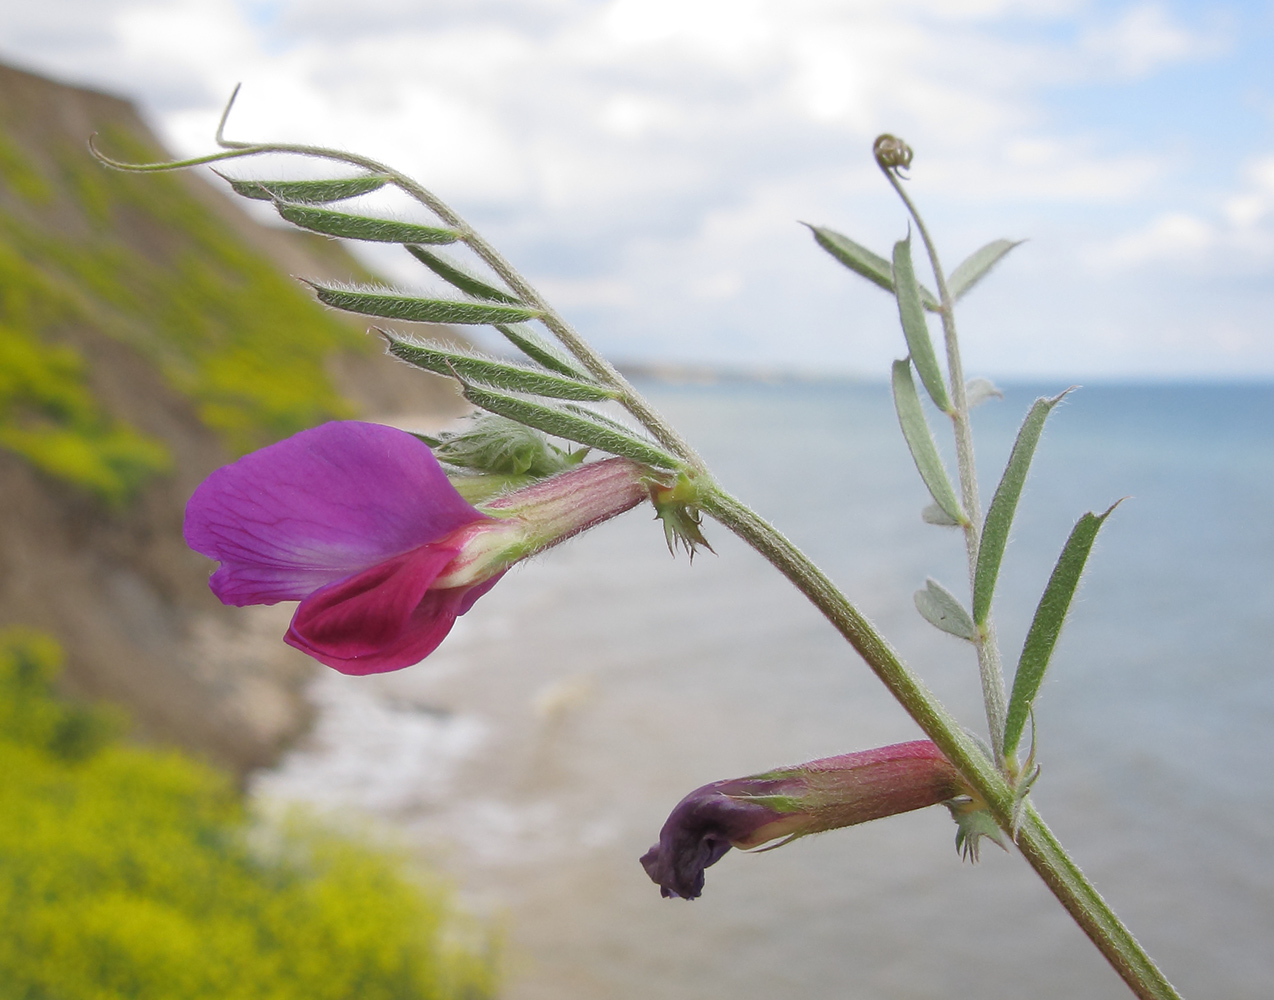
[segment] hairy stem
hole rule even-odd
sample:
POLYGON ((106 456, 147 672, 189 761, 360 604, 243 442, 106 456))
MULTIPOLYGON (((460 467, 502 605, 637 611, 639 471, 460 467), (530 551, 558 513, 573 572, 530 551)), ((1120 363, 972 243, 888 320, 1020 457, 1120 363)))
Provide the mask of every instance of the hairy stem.
MULTIPOLYGON (((963 507, 968 519, 963 528, 966 547, 970 593, 973 592, 979 555, 982 518, 968 402, 954 315, 954 305, 935 246, 921 215, 904 188, 894 169, 881 168, 913 218, 926 248, 939 293, 940 311, 944 334, 952 408, 948 414, 952 421, 963 507)), ((999 766, 1005 766, 1003 753, 1006 713, 1006 689, 998 644, 992 619, 988 616, 974 641, 978 662, 990 739, 999 766)))
POLYGON ((1018 830, 1017 844, 1022 854, 1076 922, 1094 943, 1136 996, 1145 1000, 1181 1000, 1179 994, 1066 852, 1028 799, 1018 830))
MULTIPOLYGON (((856 650, 927 735, 956 766, 975 793, 986 803, 1000 828, 1012 833, 1015 794, 1005 777, 873 627, 809 558, 750 508, 717 487, 702 496, 703 510, 754 548, 798 588, 856 650)), ((1141 1000, 1181 1000, 1178 994, 1058 842, 1028 800, 1017 833, 1017 843, 1024 857, 1132 990, 1141 1000)))

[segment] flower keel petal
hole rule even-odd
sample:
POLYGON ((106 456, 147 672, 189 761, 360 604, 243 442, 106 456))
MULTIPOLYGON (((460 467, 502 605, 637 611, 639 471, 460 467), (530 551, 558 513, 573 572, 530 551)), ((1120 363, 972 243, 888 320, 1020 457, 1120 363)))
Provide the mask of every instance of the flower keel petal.
MULTIPOLYGON (((459 550, 453 547, 430 545, 393 558, 317 591, 301 603, 294 616, 286 640, 328 665, 347 664, 364 665, 401 644, 407 633, 429 628, 428 615, 421 621, 421 609, 432 583, 459 550)), ((451 626, 449 622, 440 639, 451 626)), ((438 605, 436 598, 429 606, 438 605)), ((373 672, 361 669, 352 672, 373 672)))

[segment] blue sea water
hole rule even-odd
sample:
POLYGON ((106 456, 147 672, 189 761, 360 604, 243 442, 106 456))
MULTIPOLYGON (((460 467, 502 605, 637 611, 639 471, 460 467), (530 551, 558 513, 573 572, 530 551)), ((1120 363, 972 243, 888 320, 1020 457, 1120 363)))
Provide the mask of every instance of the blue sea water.
MULTIPOLYGON (((452 875, 475 906, 506 926, 510 999, 709 1000, 715 998, 1125 997, 1126 990, 1021 859, 988 847, 977 867, 958 860, 950 820, 940 807, 819 836, 758 856, 732 852, 708 872, 705 897, 692 903, 663 900, 636 863, 678 798, 704 782, 921 735, 858 658, 779 575, 715 524, 706 529, 717 554, 671 560, 657 524, 641 511, 601 527, 509 574, 424 665, 380 678, 323 677, 314 690, 322 711, 313 740, 255 783, 261 798, 299 799, 375 817, 452 875)), ((1046 820, 1186 996, 1268 997, 1274 971, 1274 483, 1274 385, 1100 385, 1077 390, 1050 417, 1017 519, 994 609, 1010 670, 1055 557, 1077 516, 1127 498, 1103 528, 1036 708, 1041 776, 1033 795, 1046 820)), ((927 497, 905 450, 885 385, 844 383, 672 385, 651 381, 641 387, 699 448, 722 483, 773 521, 822 565, 965 723, 985 728, 972 652, 919 618, 910 596, 930 576, 967 595, 962 540, 919 519, 927 497)), ((1066 386, 1013 386, 974 413, 985 504, 1030 401, 1066 386)))

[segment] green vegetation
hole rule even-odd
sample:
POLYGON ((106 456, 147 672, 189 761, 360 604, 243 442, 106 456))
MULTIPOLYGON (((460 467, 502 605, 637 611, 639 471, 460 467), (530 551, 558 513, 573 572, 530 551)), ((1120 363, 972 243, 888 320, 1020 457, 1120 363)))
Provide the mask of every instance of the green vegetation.
POLYGON ((492 961, 464 930, 444 892, 408 881, 400 859, 299 824, 283 830, 250 825, 239 797, 223 776, 176 753, 137 748, 118 740, 123 720, 111 711, 68 703, 51 693, 61 654, 54 640, 25 630, 0 631, 0 990, 2 1000, 476 1000, 493 995, 492 961))
MULTIPOLYGON (((6 210, 0 200, 0 368, 8 369, 0 382, 0 445, 21 455, 45 472, 116 503, 124 501, 146 478, 170 466, 162 444, 113 418, 94 396, 92 376, 79 347, 100 335, 126 343, 148 359, 168 384, 192 401, 202 422, 219 433, 232 453, 242 453, 328 419, 349 416, 351 410, 329 382, 324 363, 333 352, 366 350, 364 337, 326 313, 299 285, 253 251, 176 177, 124 175, 94 163, 82 146, 65 143, 40 150, 39 162, 0 129, 0 180, 20 197, 6 210)), ((159 155, 122 128, 106 128, 102 144, 121 155, 145 159, 159 155)))
MULTIPOLYGON (((96 494, 116 506, 124 502, 151 474, 166 471, 172 463, 164 444, 104 415, 86 384, 83 359, 73 348, 43 346, 29 334, 0 322, 0 445, 22 456, 42 471, 96 494)), ((4 249, 0 247, 0 269, 4 264, 4 249)))
POLYGON ((7 137, 0 133, 0 180, 10 187, 24 200, 36 204, 44 204, 51 199, 52 191, 44 179, 21 152, 7 137))

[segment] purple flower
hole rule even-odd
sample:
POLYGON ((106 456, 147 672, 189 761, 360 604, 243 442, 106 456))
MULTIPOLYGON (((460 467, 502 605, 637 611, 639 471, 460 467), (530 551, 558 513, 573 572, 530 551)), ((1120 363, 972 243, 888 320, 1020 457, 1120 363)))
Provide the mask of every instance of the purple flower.
POLYGON ((209 586, 223 603, 238 606, 300 600, 285 641, 343 673, 364 674, 400 669, 418 662, 438 646, 456 621, 514 562, 632 507, 650 495, 644 467, 620 458, 588 464, 501 497, 479 512, 455 491, 427 445, 409 434, 384 426, 353 421, 324 424, 248 455, 214 473, 198 487, 187 506, 184 533, 190 547, 220 562, 209 586))
POLYGON ((947 801, 968 792, 958 773, 931 741, 923 740, 821 759, 752 776, 710 783, 688 794, 673 810, 660 833, 659 842, 639 860, 652 880, 660 885, 663 897, 698 898, 704 888, 704 871, 733 847, 750 849, 784 836, 784 843, 801 836, 860 823, 947 801))

